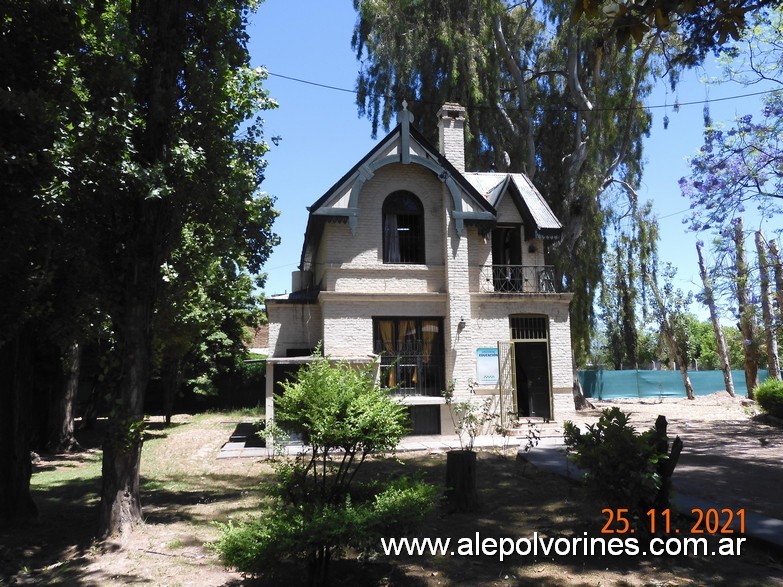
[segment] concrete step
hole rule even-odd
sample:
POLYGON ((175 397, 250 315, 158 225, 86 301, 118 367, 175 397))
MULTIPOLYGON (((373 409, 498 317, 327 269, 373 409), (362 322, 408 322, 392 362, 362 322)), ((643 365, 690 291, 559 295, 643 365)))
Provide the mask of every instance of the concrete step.
POLYGON ((510 436, 518 438, 527 438, 529 431, 534 430, 540 438, 562 438, 563 434, 563 427, 562 422, 554 421, 545 421, 541 419, 534 419, 523 419, 512 423, 510 430, 510 436))

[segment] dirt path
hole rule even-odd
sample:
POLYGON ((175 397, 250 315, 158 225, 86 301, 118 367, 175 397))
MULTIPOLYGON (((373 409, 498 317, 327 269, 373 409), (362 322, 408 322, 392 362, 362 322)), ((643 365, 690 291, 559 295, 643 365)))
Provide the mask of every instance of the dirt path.
POLYGON ((753 403, 743 399, 729 397, 725 392, 689 399, 665 399, 661 401, 623 400, 593 402, 597 409, 580 415, 579 422, 595 423, 602 409, 615 406, 631 414, 631 423, 640 431, 652 426, 659 414, 667 416, 670 437, 679 436, 683 440, 684 448, 674 477, 676 487, 680 492, 714 502, 715 507, 745 508, 767 516, 783 519, 783 427, 765 423, 765 418, 759 418, 753 403))
MULTIPOLYGON (((153 422, 145 445, 142 466, 145 525, 126 538, 102 542, 92 541, 100 470, 98 449, 64 459, 45 458, 38 466, 36 499, 41 509, 40 521, 28 527, 0 534, 0 585, 153 586, 232 586, 261 584, 224 569, 215 554, 203 545, 219 535, 214 523, 255 513, 269 495, 258 487, 272 478, 271 465, 256 459, 216 459, 217 452, 235 427, 237 419, 219 415, 177 416, 174 427, 166 429, 153 422)), ((490 557, 393 557, 372 565, 358 565, 354 557, 340 565, 339 577, 347 577, 348 584, 390 586, 599 585, 783 585, 779 551, 752 546, 742 557, 716 559, 709 557, 666 557, 662 558, 522 557, 502 563, 490 557)), ((660 412, 668 417, 671 433, 682 435, 687 448, 677 472, 687 472, 702 494, 714 495, 717 506, 746 505, 773 514, 779 512, 783 485, 777 468, 783 456, 782 430, 755 422, 738 400, 712 396, 689 403, 670 399, 660 403, 622 402, 597 404, 598 409, 614 404, 632 413, 632 421, 640 430, 651 425, 660 412)), ((602 521, 595 505, 574 485, 558 477, 492 453, 480 454, 480 490, 485 507, 475 515, 436 515, 423 535, 450 537, 471 536, 477 531, 489 536, 527 536, 539 531, 551 536, 580 535, 602 521)), ((422 471, 430 481, 442 484, 445 474, 444 455, 411 454, 398 462, 374 458, 371 467, 399 467, 422 471)), ((292 587, 303 578, 303 569, 297 566, 281 584, 292 587)), ((596 421, 599 411, 579 415, 586 421, 596 421)))

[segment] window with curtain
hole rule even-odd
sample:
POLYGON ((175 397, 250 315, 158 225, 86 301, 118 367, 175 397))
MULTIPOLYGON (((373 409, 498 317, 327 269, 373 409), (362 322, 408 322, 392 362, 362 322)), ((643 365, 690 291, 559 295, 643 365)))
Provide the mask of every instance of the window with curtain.
POLYGON ((381 386, 394 389, 394 393, 405 395, 439 395, 443 389, 444 374, 445 370, 442 333, 442 318, 399 318, 374 318, 375 344, 375 352, 381 356, 381 386))
POLYGON ((389 195, 384 202, 382 210, 383 245, 383 263, 396 263, 421 264, 425 263, 424 240, 424 220, 423 207, 418 197, 408 191, 398 191, 389 195))

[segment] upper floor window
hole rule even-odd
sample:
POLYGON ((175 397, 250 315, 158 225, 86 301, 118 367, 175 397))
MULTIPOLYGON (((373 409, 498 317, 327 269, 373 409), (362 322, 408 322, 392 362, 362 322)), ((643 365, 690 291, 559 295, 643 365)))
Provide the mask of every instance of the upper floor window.
POLYGON ((382 210, 383 224, 383 263, 397 263, 420 264, 425 263, 424 238, 424 220, 423 207, 419 199, 412 193, 405 191, 398 191, 389 195, 384 202, 382 210))

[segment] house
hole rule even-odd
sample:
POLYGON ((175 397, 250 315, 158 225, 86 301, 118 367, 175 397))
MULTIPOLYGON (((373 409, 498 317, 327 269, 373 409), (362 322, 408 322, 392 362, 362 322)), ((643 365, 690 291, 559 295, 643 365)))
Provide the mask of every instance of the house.
POLYGON ((268 298, 269 340, 266 399, 267 419, 274 416, 274 394, 280 391, 279 383, 296 370, 320 343, 324 355, 352 363, 367 363, 380 357, 379 380, 410 406, 413 434, 453 433, 453 423, 441 392, 453 383, 455 398, 494 396, 503 419, 516 412, 522 417, 558 419, 573 412, 569 304, 573 294, 561 292, 552 268, 545 264, 545 248, 560 238, 562 226, 526 175, 486 172, 465 172, 463 106, 447 103, 440 111, 440 150, 431 145, 412 124, 413 116, 406 108, 398 114, 398 125, 310 207, 299 270, 293 274, 292 293, 268 298))

